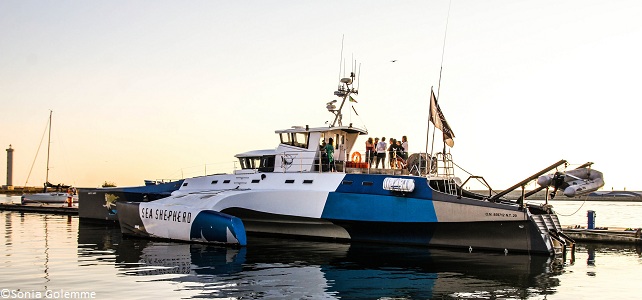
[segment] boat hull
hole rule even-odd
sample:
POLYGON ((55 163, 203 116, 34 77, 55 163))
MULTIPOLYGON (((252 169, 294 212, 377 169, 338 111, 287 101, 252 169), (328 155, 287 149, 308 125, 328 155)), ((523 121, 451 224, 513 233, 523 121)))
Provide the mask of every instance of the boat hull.
POLYGON ((118 222, 116 202, 148 202, 164 198, 170 196, 172 192, 178 189, 181 185, 183 180, 169 182, 151 185, 128 187, 98 188, 83 188, 79 189, 79 198, 83 200, 79 202, 78 212, 79 218, 99 221, 118 222))
MULTIPOLYGON (((50 193, 46 193, 26 194, 21 197, 21 203, 24 204, 35 203, 56 204, 60 204, 67 203, 70 195, 67 193, 54 192, 50 193)), ((72 195, 72 200, 74 203, 78 203, 78 195, 72 195)))
POLYGON ((550 254, 550 250, 537 227, 531 220, 496 222, 392 222, 337 220, 302 218, 266 214, 240 209, 229 209, 224 212, 237 216, 243 220, 248 233, 306 237, 327 239, 426 246, 431 246, 443 248, 462 248, 470 250, 496 250, 512 252, 526 252, 550 254))
POLYGON ((120 224, 122 234, 163 239, 207 243, 245 246, 247 242, 246 234, 243 222, 239 218, 215 211, 207 210, 196 211, 158 210, 152 210, 148 208, 141 208, 139 203, 130 202, 126 203, 121 202, 116 205, 119 212, 119 216, 128 221, 120 224), (142 222, 142 219, 154 219, 156 222, 142 222))
MULTIPOLYGON (((191 241, 185 234, 192 230, 184 216, 197 214, 204 211, 215 211, 241 219, 248 233, 270 234, 328 239, 459 248, 470 250, 492 250, 554 254, 553 243, 547 233, 534 222, 530 210, 512 203, 497 203, 476 199, 463 198, 434 191, 428 185, 425 178, 405 176, 396 177, 416 181, 416 187, 411 191, 402 192, 385 190, 383 184, 388 175, 336 175, 326 174, 323 183, 334 187, 330 190, 312 184, 303 190, 291 185, 280 188, 277 184, 260 186, 238 185, 246 187, 221 190, 198 191, 180 190, 167 198, 145 203, 118 203, 119 219, 123 233, 133 235, 158 237, 191 241), (179 216, 174 223, 163 221, 168 214, 179 216), (182 233, 171 233, 176 230, 182 233)), ((206 176, 202 181, 212 182, 226 179, 222 176, 206 176)), ((320 182, 323 174, 317 174, 306 182, 320 182)), ((272 174, 276 181, 293 176, 272 174)))

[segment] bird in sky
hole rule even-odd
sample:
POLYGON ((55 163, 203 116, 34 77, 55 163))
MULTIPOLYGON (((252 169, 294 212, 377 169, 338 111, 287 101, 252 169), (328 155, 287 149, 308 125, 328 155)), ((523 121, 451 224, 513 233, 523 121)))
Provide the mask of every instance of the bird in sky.
POLYGON ((393 63, 397 61, 396 58, 395 60, 391 60, 392 63, 393 61, 393 63))

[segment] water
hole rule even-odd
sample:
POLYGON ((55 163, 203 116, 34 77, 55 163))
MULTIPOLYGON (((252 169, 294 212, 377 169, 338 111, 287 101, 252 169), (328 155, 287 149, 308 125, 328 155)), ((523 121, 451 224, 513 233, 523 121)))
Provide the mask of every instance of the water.
MULTIPOLYGON (((642 228, 642 218, 640 218, 642 211, 642 202, 603 201, 579 201, 557 200, 553 200, 548 202, 553 205, 562 225, 578 225, 587 226, 587 211, 592 210, 596 212, 596 226, 600 227, 625 228, 642 228)), ((543 203, 543 201, 531 201, 534 203, 543 203)))
MULTIPOLYGON (((78 217, 1 211, 0 218, 5 223, 0 228, 0 252, 3 256, 0 269, 0 298, 75 298, 116 299, 201 298, 224 299, 517 299, 639 299, 637 282, 642 276, 642 251, 634 246, 612 246, 592 244, 579 244, 574 259, 552 260, 547 257, 522 255, 467 252, 381 245, 333 243, 259 237, 249 237, 248 247, 238 249, 190 244, 164 242, 122 237, 117 227, 80 222, 78 217)), ((606 218, 611 213, 606 211, 610 203, 596 209, 604 221, 619 227, 631 227, 636 225, 606 218)), ((632 206, 631 213, 642 213, 640 206, 632 206)), ((584 206, 580 213, 585 216, 584 206)))

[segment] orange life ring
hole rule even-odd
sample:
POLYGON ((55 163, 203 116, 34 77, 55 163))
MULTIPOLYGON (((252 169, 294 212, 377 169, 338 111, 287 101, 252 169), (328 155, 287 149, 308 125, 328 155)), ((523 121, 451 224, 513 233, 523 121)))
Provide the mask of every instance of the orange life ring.
POLYGON ((361 163, 362 159, 361 154, 358 152, 354 152, 351 157, 351 160, 356 163, 361 163))

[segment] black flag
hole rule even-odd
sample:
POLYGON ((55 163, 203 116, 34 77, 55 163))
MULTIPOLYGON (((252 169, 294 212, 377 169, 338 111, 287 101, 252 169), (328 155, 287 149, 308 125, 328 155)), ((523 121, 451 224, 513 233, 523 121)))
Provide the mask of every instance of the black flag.
POLYGON ((431 90, 430 115, 430 120, 436 128, 440 129, 443 133, 443 139, 445 143, 450 147, 454 147, 454 142, 453 138, 455 137, 454 133, 448 124, 440 108, 437 103, 437 99, 436 98, 433 90, 431 90))

